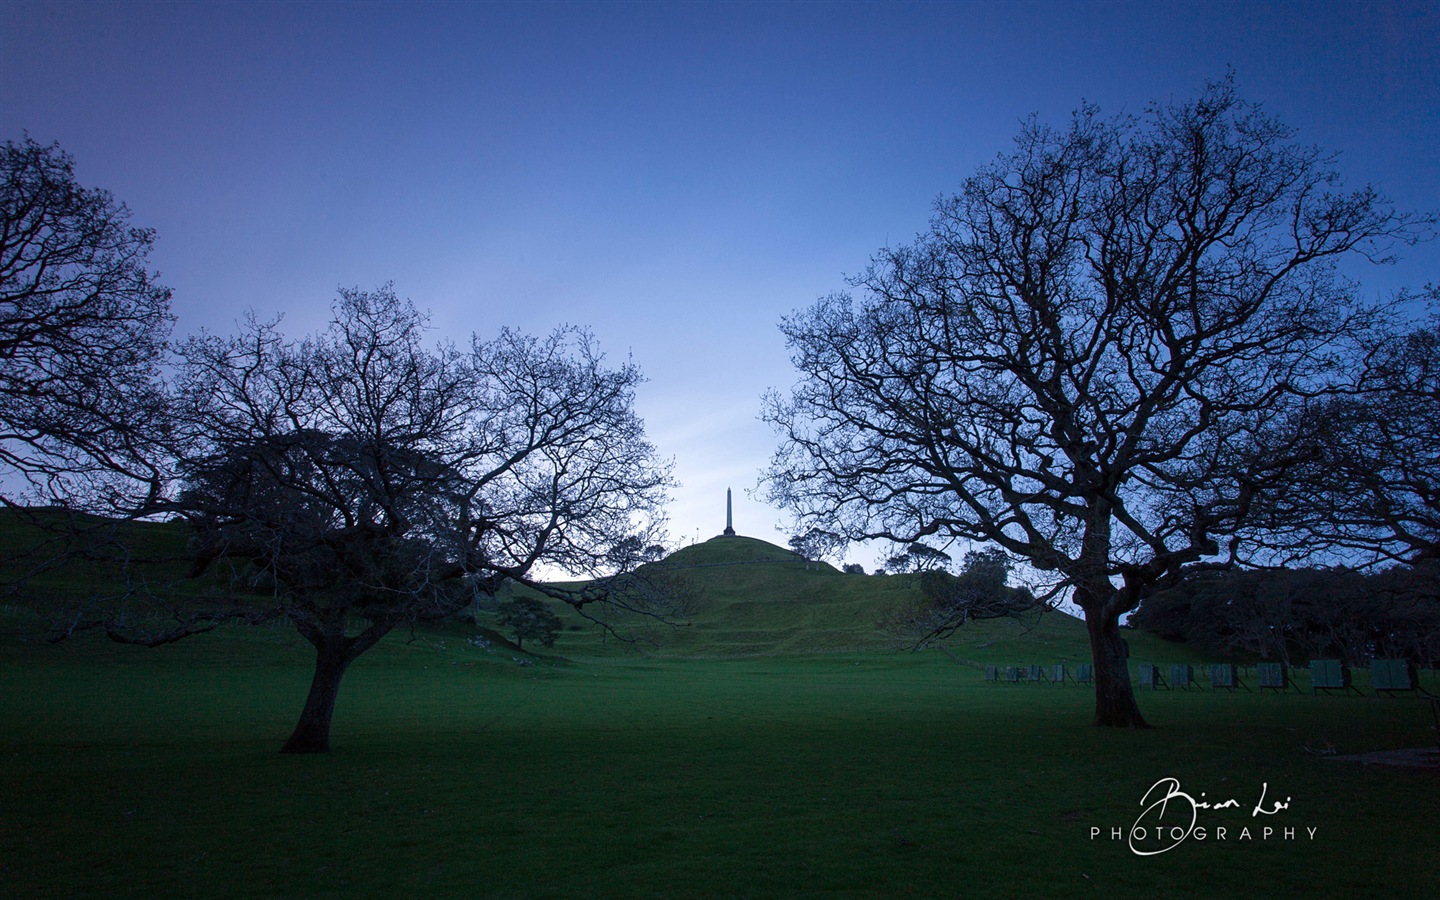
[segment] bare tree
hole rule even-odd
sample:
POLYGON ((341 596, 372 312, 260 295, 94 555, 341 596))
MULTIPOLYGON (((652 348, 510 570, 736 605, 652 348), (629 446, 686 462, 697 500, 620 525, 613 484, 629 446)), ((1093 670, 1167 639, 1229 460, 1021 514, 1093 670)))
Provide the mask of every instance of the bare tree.
POLYGON ((883 539, 905 544, 930 535, 990 543, 1054 577, 1049 598, 1067 590, 1085 615, 1095 665, 1096 725, 1145 727, 1128 676, 1118 622, 1147 591, 1168 583, 1197 560, 1243 563, 1253 500, 1286 478, 1305 450, 1280 444, 1252 453, 1269 421, 1303 397, 1325 392, 1339 376, 1339 354, 1373 317, 1335 267, 1351 253, 1382 261, 1395 243, 1421 238, 1434 221, 1398 214, 1371 188, 1345 192, 1328 156, 1294 143, 1290 131, 1242 98, 1227 79, 1190 102, 1153 106, 1142 119, 1106 119, 1085 105, 1063 131, 1028 122, 1012 151, 966 180, 959 194, 938 200, 929 230, 910 245, 882 251, 853 283, 863 299, 833 294, 781 324, 802 379, 789 395, 770 394, 763 413, 782 439, 765 479, 771 499, 810 526, 831 529, 852 540, 883 539))
POLYGON ((157 371, 171 327, 170 293, 147 267, 155 232, 130 226, 130 212, 106 191, 81 187, 75 180, 73 159, 56 145, 42 146, 29 138, 0 145, 0 469, 22 478, 8 483, 7 494, 27 483, 32 500, 97 503, 121 508, 133 502, 137 484, 142 492, 159 490, 160 478, 149 444, 163 433, 157 371))
POLYGON ((233 337, 202 335, 182 343, 173 415, 180 488, 155 508, 189 521, 194 576, 229 572, 240 590, 218 608, 196 592, 154 596, 150 617, 100 615, 76 619, 76 628, 99 628, 128 641, 161 643, 233 618, 288 621, 316 648, 316 667, 309 695, 285 752, 327 751, 332 715, 342 676, 353 661, 399 625, 455 613, 512 581, 579 608, 604 601, 664 615, 665 596, 631 590, 634 568, 653 557, 670 480, 633 411, 633 390, 642 377, 633 363, 609 368, 586 332, 562 328, 543 340, 507 331, 462 350, 447 344, 426 348, 427 318, 388 288, 342 291, 329 330, 297 342, 253 318, 233 337), (591 579, 566 589, 541 578, 546 575, 591 579))

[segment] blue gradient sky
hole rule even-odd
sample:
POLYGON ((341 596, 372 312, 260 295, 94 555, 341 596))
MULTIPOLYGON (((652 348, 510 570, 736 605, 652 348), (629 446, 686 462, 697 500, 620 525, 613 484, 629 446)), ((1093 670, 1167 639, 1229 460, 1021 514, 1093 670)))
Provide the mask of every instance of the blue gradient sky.
MULTIPOLYGON (((245 308, 284 313, 294 335, 323 325, 337 285, 371 287, 392 280, 456 340, 509 325, 540 334, 563 322, 591 327, 613 359, 631 354, 651 378, 638 399, 651 436, 683 481, 670 515, 677 544, 712 537, 724 527, 724 489, 734 487, 737 531, 785 544, 780 514, 748 495, 775 442, 757 416, 761 392, 793 381, 777 320, 844 284, 880 246, 907 241, 925 226, 932 201, 1006 146, 1028 113, 1059 124, 1083 98, 1110 112, 1140 112, 1150 99, 1184 99, 1233 67, 1243 91, 1315 143, 1341 154, 1341 169, 1356 183, 1371 181, 1408 209, 1440 209, 1440 3, 857 3, 198 4, 0 3, 0 138, 56 140, 76 157, 82 183, 109 189, 160 235, 153 261, 174 291, 179 333, 229 329, 245 308)), ((1440 246, 1414 249, 1401 267, 1362 273, 1371 292, 1440 280, 1440 246)), ((873 566, 874 554, 852 550, 851 558, 873 566)))

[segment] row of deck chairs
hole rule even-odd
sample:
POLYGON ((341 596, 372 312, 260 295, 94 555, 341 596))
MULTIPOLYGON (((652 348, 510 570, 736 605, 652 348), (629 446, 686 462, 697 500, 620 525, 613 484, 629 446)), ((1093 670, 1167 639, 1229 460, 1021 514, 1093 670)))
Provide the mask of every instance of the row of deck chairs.
MULTIPOLYGON (((1168 667, 1168 678, 1158 665, 1143 663, 1138 665, 1137 686, 1154 690, 1204 690, 1203 677, 1211 690, 1252 690, 1233 664, 1214 664, 1204 667, 1206 672, 1197 674, 1197 667, 1189 664, 1175 664, 1168 667)), ((985 681, 995 683, 1018 684, 1091 684, 1094 679, 1094 664, 1056 665, 985 666, 985 681)), ((1414 666, 1406 660, 1375 659, 1370 667, 1372 689, 1379 695, 1420 690, 1414 666)), ((1350 668, 1338 660, 1313 660, 1309 668, 1312 693, 1336 691, 1362 693, 1352 682, 1350 668)), ((1301 690, 1289 677, 1286 667, 1279 662, 1261 662, 1256 665, 1256 686, 1261 690, 1301 690)))
POLYGON ((1051 666, 1036 665, 1020 666, 985 666, 985 681, 990 682, 1001 682, 1009 684, 1093 684, 1094 674, 1093 664, 1082 664, 1071 667, 1061 664, 1051 666))

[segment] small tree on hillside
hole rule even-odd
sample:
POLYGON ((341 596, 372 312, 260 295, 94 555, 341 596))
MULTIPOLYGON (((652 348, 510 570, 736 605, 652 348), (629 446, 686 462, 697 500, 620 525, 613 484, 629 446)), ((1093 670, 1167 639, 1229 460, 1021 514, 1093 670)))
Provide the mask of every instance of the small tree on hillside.
POLYGON ((529 597, 521 597, 503 603, 498 607, 500 625, 513 635, 516 645, 523 649, 524 640, 533 640, 548 648, 553 646, 557 636, 563 627, 563 621, 542 601, 529 597))
POLYGON ((887 572, 894 574, 901 574, 913 572, 925 572, 942 570, 951 563, 951 557, 942 551, 917 542, 909 545, 903 552, 890 556, 885 562, 884 566, 887 572))
POLYGON ((962 569, 958 575, 939 568, 928 569, 916 576, 919 596, 903 603, 884 617, 878 625, 918 649, 952 634, 969 621, 1000 618, 1018 618, 1026 613, 1038 612, 1044 607, 1027 587, 1010 587, 1007 583, 1014 566, 1004 552, 992 548, 984 551, 971 551, 966 554, 962 569))
POLYGON ((788 542, 791 549, 808 562, 822 562, 825 556, 843 548, 845 542, 835 534, 819 529, 811 529, 803 534, 792 537, 788 542))

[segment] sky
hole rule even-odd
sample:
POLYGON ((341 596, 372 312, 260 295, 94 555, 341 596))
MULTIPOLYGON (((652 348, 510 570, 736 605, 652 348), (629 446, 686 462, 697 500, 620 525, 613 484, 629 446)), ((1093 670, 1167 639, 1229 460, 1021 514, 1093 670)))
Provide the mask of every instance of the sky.
MULTIPOLYGON (((636 399, 649 436, 681 482, 669 511, 674 545, 709 539, 725 528, 725 490, 733 487, 735 530, 785 546, 792 531, 755 490, 778 439, 758 417, 763 393, 796 381, 778 322, 837 289, 881 248, 907 242, 926 227, 933 202, 1007 147, 1028 115, 1059 125, 1084 100, 1109 113, 1141 113, 1150 101, 1184 100, 1232 70, 1243 94, 1298 131, 1299 139, 1335 152, 1350 184, 1372 183, 1406 210, 1440 210, 1440 2, 1337 2, 569 3, 81 3, 0 1, 0 140, 56 141, 74 156, 80 183, 109 190, 159 236, 150 261, 173 292, 178 335, 231 331, 246 311, 285 316, 283 330, 297 337, 325 326, 337 288, 393 286, 431 314, 437 338, 493 337, 503 325, 541 335, 564 323, 590 328, 611 360, 633 359, 649 378, 636 399)), ((1379 295, 1440 280, 1440 245, 1411 249, 1399 266, 1360 272, 1365 290, 1379 295)), ((885 548, 852 548, 845 559, 873 568, 885 548)))

